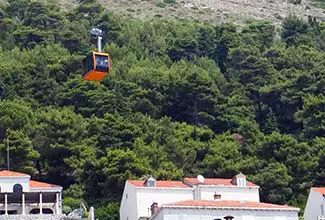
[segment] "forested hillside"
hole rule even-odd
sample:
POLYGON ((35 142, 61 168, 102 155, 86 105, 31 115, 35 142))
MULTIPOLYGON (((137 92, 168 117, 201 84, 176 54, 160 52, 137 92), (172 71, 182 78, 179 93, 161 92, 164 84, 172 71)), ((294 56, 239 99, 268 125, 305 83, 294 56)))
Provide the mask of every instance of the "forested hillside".
POLYGON ((0 14, 0 167, 6 169, 6 139, 10 144, 10 162, 12 170, 30 173, 34 178, 64 186, 64 208, 66 212, 76 207, 83 201, 89 206, 94 204, 98 219, 118 219, 118 207, 125 180, 129 178, 136 179, 152 175, 159 180, 170 179, 176 180, 201 174, 207 177, 219 177, 228 178, 239 172, 246 174, 250 180, 261 186, 261 197, 263 201, 304 207, 308 190, 312 185, 325 186, 325 98, 324 94, 325 78, 325 26, 313 19, 305 21, 293 16, 286 18, 279 32, 272 24, 265 22, 252 22, 240 30, 232 24, 224 24, 217 26, 191 21, 173 21, 160 18, 150 21, 123 18, 111 11, 107 11, 93 0, 84 1, 71 11, 62 11, 50 1, 10 0, 8 4, 1 5, 0 14), (82 59, 95 47, 88 33, 92 26, 104 29, 105 50, 111 54, 112 72, 101 83, 82 81, 82 59))

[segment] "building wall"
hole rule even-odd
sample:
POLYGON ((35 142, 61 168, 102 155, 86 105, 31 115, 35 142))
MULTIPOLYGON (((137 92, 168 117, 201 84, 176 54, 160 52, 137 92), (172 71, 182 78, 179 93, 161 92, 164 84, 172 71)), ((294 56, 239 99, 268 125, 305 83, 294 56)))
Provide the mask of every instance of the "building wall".
MULTIPOLYGON (((9 210, 7 211, 12 211, 17 210, 17 214, 22 214, 22 204, 14 203, 16 204, 8 204, 7 209, 9 210)), ((32 203, 30 204, 25 204, 25 213, 28 214, 29 214, 32 209, 36 209, 40 207, 39 203, 32 203)), ((50 209, 56 214, 60 214, 62 213, 56 213, 56 204, 54 203, 43 203, 42 207, 44 208, 42 209, 50 209)), ((4 211, 5 209, 4 204, 1 203, 0 206, 0 211, 4 211)), ((60 212, 60 210, 58 211, 60 212)))
POLYGON ((201 200, 214 200, 214 194, 218 194, 221 195, 221 200, 240 200, 258 202, 260 201, 259 194, 259 189, 257 188, 245 187, 231 187, 209 186, 201 185, 196 189, 200 191, 199 193, 195 193, 195 195, 199 195, 197 196, 199 197, 194 199, 201 200))
MULTIPOLYGON (((193 189, 191 188, 154 188, 145 187, 141 188, 137 188, 137 193, 138 215, 136 219, 138 219, 140 217, 149 217, 151 216, 151 212, 150 208, 153 203, 156 202, 158 203, 158 206, 169 203, 174 202, 186 200, 192 200, 193 198, 193 189)), ((120 219, 123 220, 125 219, 120 219)))
POLYGON ((123 193, 123 195, 120 207, 120 220, 137 220, 138 218, 138 213, 137 206, 138 206, 137 202, 136 187, 131 184, 128 182, 126 182, 123 193))
POLYGON ((13 192, 13 186, 16 184, 21 184, 24 192, 29 192, 30 188, 29 187, 29 182, 30 178, 28 177, 17 177, 3 178, 4 177, 0 178, 0 182, 1 192, 13 192))
POLYGON ((25 216, 19 215, 7 215, 9 216, 0 215, 0 220, 41 220, 59 220, 64 219, 64 215, 23 215, 25 216))
POLYGON ((172 208, 174 209, 167 208, 163 208, 158 215, 151 219, 154 220, 208 220, 221 219, 223 220, 225 216, 229 215, 234 216, 234 220, 298 220, 298 213, 291 211, 269 211, 247 210, 226 210, 204 209, 188 209, 172 208))
POLYGON ((323 195, 322 194, 311 189, 309 194, 307 202, 304 213, 304 220, 317 220, 318 218, 318 216, 325 216, 325 199, 323 195))

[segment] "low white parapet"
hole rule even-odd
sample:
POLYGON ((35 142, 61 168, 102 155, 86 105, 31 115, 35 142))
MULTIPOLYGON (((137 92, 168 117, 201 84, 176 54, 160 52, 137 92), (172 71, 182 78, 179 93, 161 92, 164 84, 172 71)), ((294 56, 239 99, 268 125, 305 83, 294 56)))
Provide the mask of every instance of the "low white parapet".
POLYGON ((41 220, 57 220, 64 219, 65 215, 54 215, 50 214, 44 215, 45 214, 41 215, 0 215, 0 220, 41 220))

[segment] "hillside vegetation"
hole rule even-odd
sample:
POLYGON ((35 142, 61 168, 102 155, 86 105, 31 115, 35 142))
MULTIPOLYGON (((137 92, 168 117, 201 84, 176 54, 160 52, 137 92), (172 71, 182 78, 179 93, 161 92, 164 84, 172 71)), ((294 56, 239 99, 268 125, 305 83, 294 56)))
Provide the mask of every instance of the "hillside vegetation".
POLYGON ((239 172, 246 174, 250 180, 261 186, 261 201, 304 207, 308 190, 312 186, 325 186, 325 93, 325 26, 312 18, 307 22, 291 15, 283 21, 280 37, 276 38, 274 24, 261 21, 250 23, 239 31, 236 26, 228 23, 215 26, 191 21, 174 21, 157 18, 151 21, 124 18, 111 11, 107 11, 95 1, 89 0, 79 4, 72 11, 60 11, 59 6, 50 1, 10 0, 0 11, 0 168, 6 168, 6 144, 9 139, 11 169, 31 174, 34 178, 64 186, 64 212, 80 206, 80 202, 95 206, 98 219, 118 219, 118 207, 125 180, 143 178, 151 174, 158 179, 180 180, 183 176, 230 177, 239 172), (87 31, 92 27, 98 27, 104 30, 105 50, 111 54, 112 72, 101 83, 82 81, 82 59, 95 47, 87 31))
MULTIPOLYGON (((226 22, 232 22, 241 26, 251 20, 263 20, 275 23, 276 25, 280 25, 288 15, 293 14, 306 19, 310 16, 315 17, 320 20, 325 20, 325 4, 323 0, 97 0, 101 5, 106 8, 128 17, 143 18, 147 19, 150 18, 161 17, 175 19, 188 19, 198 21, 204 21, 210 23, 218 24, 226 22)), ((77 1, 65 0, 56 0, 63 9, 70 9, 77 6, 77 1)))

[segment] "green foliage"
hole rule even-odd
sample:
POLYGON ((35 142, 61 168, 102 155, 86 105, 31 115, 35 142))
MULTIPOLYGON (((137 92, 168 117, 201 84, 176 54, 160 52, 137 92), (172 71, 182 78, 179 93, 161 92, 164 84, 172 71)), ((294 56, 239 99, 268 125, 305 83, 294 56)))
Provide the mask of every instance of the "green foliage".
POLYGON ((310 38, 311 37, 307 35, 309 27, 308 23, 300 18, 296 16, 291 15, 285 19, 283 25, 282 37, 285 42, 288 46, 303 44, 307 44, 311 43, 310 38))
MULTIPOLYGON (((279 39, 274 25, 261 21, 253 21, 241 28, 231 24, 212 25, 188 21, 173 21, 161 19, 145 20, 129 19, 106 10, 94 0, 81 1, 74 10, 64 12, 52 1, 9 0, 7 5, 0 8, 0 166, 5 169, 6 139, 9 138, 12 169, 29 173, 42 180, 64 185, 64 209, 66 213, 82 204, 95 206, 98 219, 118 219, 118 204, 126 179, 142 179, 150 174, 159 179, 179 180, 185 176, 195 176, 200 173, 208 177, 230 177, 239 172, 243 172, 261 187, 262 201, 291 204, 303 207, 309 188, 313 185, 324 186, 325 136, 324 102, 325 71, 323 67, 325 58, 325 29, 323 24, 311 17, 306 21, 294 16, 285 18, 279 39), (100 83, 81 80, 83 60, 88 53, 95 49, 95 42, 87 32, 94 26, 104 30, 104 51, 110 52, 112 68, 110 74, 100 83)), ((165 8, 176 1, 160 1, 165 8)))
POLYGON ((9 145, 10 161, 9 159, 11 169, 14 170, 26 173, 33 175, 36 173, 36 169, 34 163, 40 156, 39 152, 33 149, 32 141, 27 138, 22 131, 7 130, 6 139, 4 139, 2 144, 0 144, 0 150, 2 158, 2 161, 4 161, 7 154, 6 153, 7 146, 9 145))
POLYGON ((105 206, 103 206, 100 208, 96 210, 95 214, 96 218, 104 220, 115 220, 119 219, 119 203, 115 202, 111 203, 109 203, 105 206))
POLYGON ((175 4, 176 2, 176 0, 164 0, 164 3, 169 4, 175 4))
POLYGON ((287 201, 288 197, 292 194, 292 190, 289 188, 289 184, 292 180, 292 177, 288 173, 287 168, 283 164, 275 162, 277 163, 271 163, 267 165, 264 169, 262 169, 260 173, 256 175, 253 179, 259 185, 263 186, 260 191, 262 200, 268 202, 273 202, 283 204, 287 201))
POLYGON ((303 123, 303 132, 305 136, 310 137, 321 137, 325 135, 325 111, 324 113, 325 105, 325 97, 321 94, 322 95, 314 96, 310 95, 304 98, 304 102, 302 110, 301 110, 296 113, 297 119, 299 121, 303 123))

